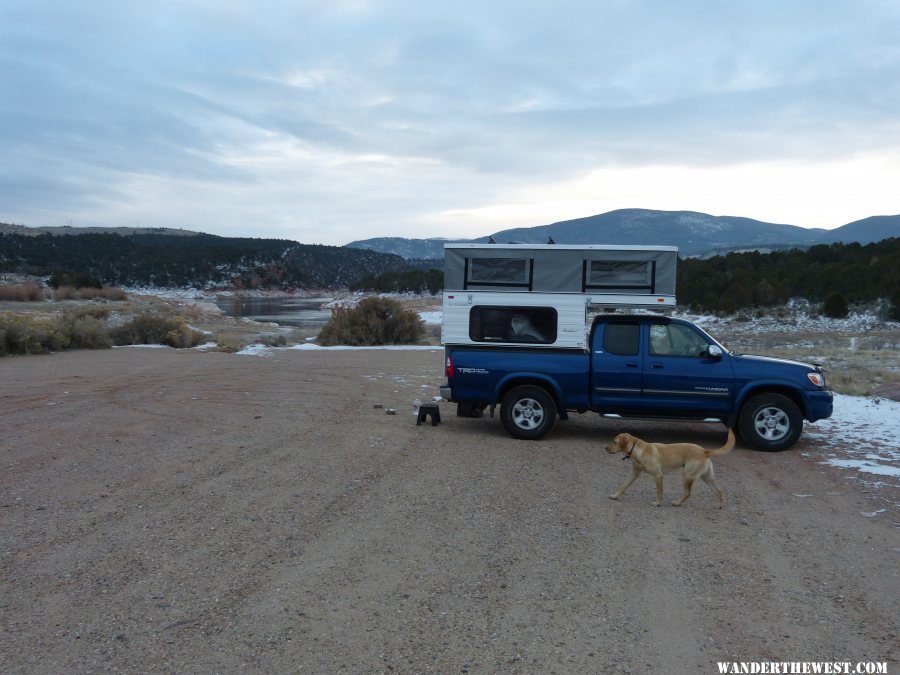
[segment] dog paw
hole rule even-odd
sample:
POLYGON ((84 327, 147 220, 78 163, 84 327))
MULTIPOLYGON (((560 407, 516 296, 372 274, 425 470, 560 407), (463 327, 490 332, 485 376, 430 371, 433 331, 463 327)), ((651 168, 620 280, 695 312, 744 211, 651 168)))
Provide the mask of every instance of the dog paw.
POLYGON ((681 502, 672 502, 670 506, 677 507, 681 505, 681 502))
POLYGON ((661 502, 657 501, 652 502, 653 507, 654 506, 659 507, 661 506, 661 502))
POLYGON ((608 496, 609 499, 616 500, 620 497, 619 496, 618 494, 613 494, 608 496))

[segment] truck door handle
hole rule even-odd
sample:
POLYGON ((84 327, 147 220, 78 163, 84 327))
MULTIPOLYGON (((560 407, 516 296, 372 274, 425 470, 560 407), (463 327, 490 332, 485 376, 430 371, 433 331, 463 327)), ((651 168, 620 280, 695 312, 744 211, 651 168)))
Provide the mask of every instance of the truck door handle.
POLYGON ((637 368, 639 364, 637 363, 630 362, 625 364, 627 366, 625 367, 633 368, 637 368))
POLYGON ((664 366, 660 363, 651 363, 650 366, 650 368, 655 369, 660 369, 664 366))

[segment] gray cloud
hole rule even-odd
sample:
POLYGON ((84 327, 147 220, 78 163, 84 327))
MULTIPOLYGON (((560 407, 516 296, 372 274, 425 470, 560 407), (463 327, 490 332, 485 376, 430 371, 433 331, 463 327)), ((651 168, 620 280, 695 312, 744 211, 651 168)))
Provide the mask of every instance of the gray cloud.
POLYGON ((558 183, 597 169, 667 164, 722 168, 752 161, 831 161, 875 151, 898 151, 900 95, 900 6, 886 2, 754 3, 664 2, 457 3, 279 2, 147 2, 8 0, 0 10, 0 156, 0 220, 57 225, 76 214, 112 226, 141 212, 163 224, 232 233, 252 221, 250 235, 313 238, 326 225, 336 231, 373 227, 368 236, 393 233, 383 228, 421 220, 434 211, 491 204, 516 185, 558 183), (229 196, 241 204, 195 204, 229 196), (162 190, 167 202, 148 201, 162 190))

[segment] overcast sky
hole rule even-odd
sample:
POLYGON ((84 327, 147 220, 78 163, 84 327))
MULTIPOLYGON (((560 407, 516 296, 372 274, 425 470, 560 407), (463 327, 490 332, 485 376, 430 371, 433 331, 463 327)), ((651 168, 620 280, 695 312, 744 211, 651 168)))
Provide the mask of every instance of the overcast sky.
POLYGON ((1 0, 0 5, 0 221, 31 225, 179 227, 222 235, 289 238, 305 243, 341 244, 375 236, 476 237, 509 227, 540 225, 629 207, 697 211, 806 226, 835 227, 867 216, 900 213, 900 3, 896 0, 707 0, 400 1, 332 0, 1 0))

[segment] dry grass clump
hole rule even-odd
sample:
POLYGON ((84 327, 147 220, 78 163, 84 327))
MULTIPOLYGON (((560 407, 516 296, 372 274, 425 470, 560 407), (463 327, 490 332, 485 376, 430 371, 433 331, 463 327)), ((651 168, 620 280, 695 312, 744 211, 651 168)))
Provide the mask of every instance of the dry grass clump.
POLYGON ((58 320, 69 341, 68 348, 75 349, 97 349, 108 348, 113 345, 107 321, 109 314, 109 310, 101 307, 84 307, 65 311, 58 320))
POLYGON ((234 353, 242 350, 251 344, 261 344, 268 347, 285 347, 296 342, 293 335, 289 336, 283 333, 275 334, 270 333, 262 334, 249 333, 245 331, 238 332, 232 331, 222 331, 216 335, 215 340, 218 351, 229 352, 234 353))
POLYGON ((123 301, 127 299, 127 294, 121 288, 113 287, 94 288, 90 287, 77 288, 73 286, 61 286, 53 291, 53 299, 57 301, 70 300, 94 300, 123 301))
POLYGON ((0 285, 0 301, 19 302, 30 302, 41 301, 45 298, 42 286, 36 283, 29 283, 22 285, 0 285))
POLYGON ((218 351, 234 353, 240 351, 253 341, 248 334, 244 332, 222 331, 216 335, 215 340, 218 351))
POLYGON ((102 308, 80 308, 69 310, 58 316, 47 317, 7 312, 0 313, 0 356, 18 354, 36 354, 59 351, 67 349, 95 349, 110 348, 112 344, 107 323, 109 311, 102 308))
POLYGON ((0 316, 0 356, 11 354, 38 354, 46 352, 58 351, 68 346, 69 340, 62 330, 57 319, 50 319, 4 312, 0 316))
POLYGON ((144 313, 136 316, 127 323, 112 329, 110 333, 114 344, 119 345, 158 344, 179 348, 194 347, 203 342, 204 336, 202 332, 192 329, 183 318, 178 316, 163 316, 152 313, 144 313))

